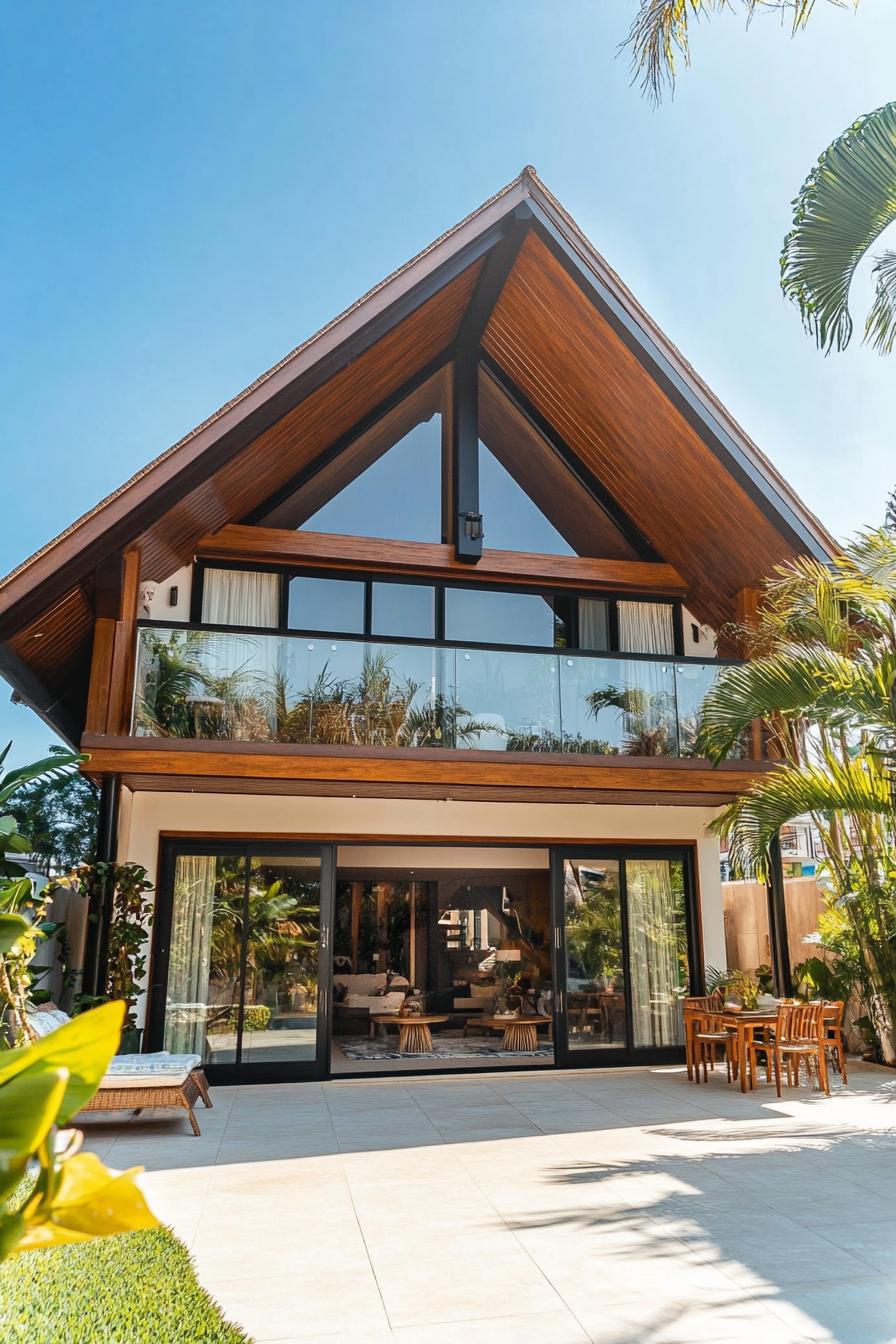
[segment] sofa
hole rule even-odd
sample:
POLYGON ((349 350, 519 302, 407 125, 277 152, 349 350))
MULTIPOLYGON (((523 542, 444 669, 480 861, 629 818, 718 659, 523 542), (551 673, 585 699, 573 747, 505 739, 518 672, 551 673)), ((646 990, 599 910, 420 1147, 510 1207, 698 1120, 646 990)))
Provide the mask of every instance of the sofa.
POLYGON ((333 1030, 338 1034, 350 1034, 355 1031, 367 1032, 371 1015, 380 1014, 398 1014, 403 1006, 410 987, 409 980, 399 975, 388 976, 386 972, 365 974, 333 973, 333 1030))

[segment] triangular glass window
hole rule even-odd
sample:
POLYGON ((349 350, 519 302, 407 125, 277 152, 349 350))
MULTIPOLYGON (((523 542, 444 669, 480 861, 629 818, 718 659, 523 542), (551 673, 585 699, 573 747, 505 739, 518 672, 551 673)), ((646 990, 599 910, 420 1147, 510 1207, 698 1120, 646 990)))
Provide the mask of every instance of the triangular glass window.
POLYGON ((440 372, 427 380, 330 461, 326 463, 287 500, 277 505, 263 520, 263 525, 342 535, 437 543, 442 541, 443 415, 445 379, 440 372))
POLYGON ((556 555, 573 555, 637 559, 638 555, 597 500, 488 372, 481 368, 479 380, 479 507, 483 518, 484 544, 487 548, 556 555))

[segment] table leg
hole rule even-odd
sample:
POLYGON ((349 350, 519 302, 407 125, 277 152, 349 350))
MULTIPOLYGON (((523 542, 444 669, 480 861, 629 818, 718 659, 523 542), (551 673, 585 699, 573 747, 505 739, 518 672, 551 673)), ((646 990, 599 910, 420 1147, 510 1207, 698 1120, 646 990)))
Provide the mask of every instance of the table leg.
POLYGON ((747 1024, 739 1022, 737 1027, 738 1047, 739 1068, 740 1074, 740 1091, 745 1094, 747 1090, 748 1061, 746 1050, 747 1024))
POLYGON ((505 1028, 504 1037, 502 1047, 505 1051, 534 1051, 537 1047, 537 1029, 534 1024, 520 1023, 512 1023, 505 1028))
POLYGON ((427 1024, 416 1022, 400 1023, 399 1044, 399 1052, 403 1054, 421 1054, 431 1052, 432 1048, 431 1034, 427 1024))

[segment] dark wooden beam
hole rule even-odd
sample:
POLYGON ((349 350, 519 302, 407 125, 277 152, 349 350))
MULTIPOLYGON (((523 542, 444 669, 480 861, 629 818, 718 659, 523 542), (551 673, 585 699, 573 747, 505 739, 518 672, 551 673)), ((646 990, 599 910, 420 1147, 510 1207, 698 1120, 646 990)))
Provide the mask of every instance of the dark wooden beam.
POLYGON ((66 744, 76 751, 81 732, 81 725, 73 714, 64 705, 61 697, 50 691, 21 657, 7 644, 0 644, 0 675, 16 688, 12 699, 27 706, 47 725, 51 732, 62 737, 66 744))
POLYGON ((231 525, 199 541, 196 554, 203 559, 403 575, 448 580, 452 578, 495 584, 512 584, 673 597, 686 597, 688 585, 671 565, 641 561, 571 556, 556 556, 485 549, 476 567, 457 561, 453 545, 394 541, 277 529, 231 525))

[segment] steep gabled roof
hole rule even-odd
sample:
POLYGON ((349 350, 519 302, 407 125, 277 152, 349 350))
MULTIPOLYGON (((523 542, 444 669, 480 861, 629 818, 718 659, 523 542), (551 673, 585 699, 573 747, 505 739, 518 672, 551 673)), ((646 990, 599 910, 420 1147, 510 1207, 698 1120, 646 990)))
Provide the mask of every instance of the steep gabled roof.
POLYGON ((801 552, 825 559, 836 550, 832 539, 656 325, 529 166, 512 182, 301 345, 0 582, 2 669, 32 703, 59 724, 77 725, 84 689, 83 663, 92 639, 92 575, 109 555, 139 544, 144 577, 161 579, 191 558, 199 538, 245 516, 421 370, 447 356, 475 297, 484 259, 523 221, 526 233, 481 338, 483 349, 639 525, 657 551, 690 579, 707 620, 729 610, 731 593, 758 580, 778 561, 801 552), (688 500, 701 512, 706 542, 678 536, 688 500), (43 624, 40 657, 31 640, 37 619, 43 624), (66 657, 61 663, 51 646, 64 638, 66 657))

